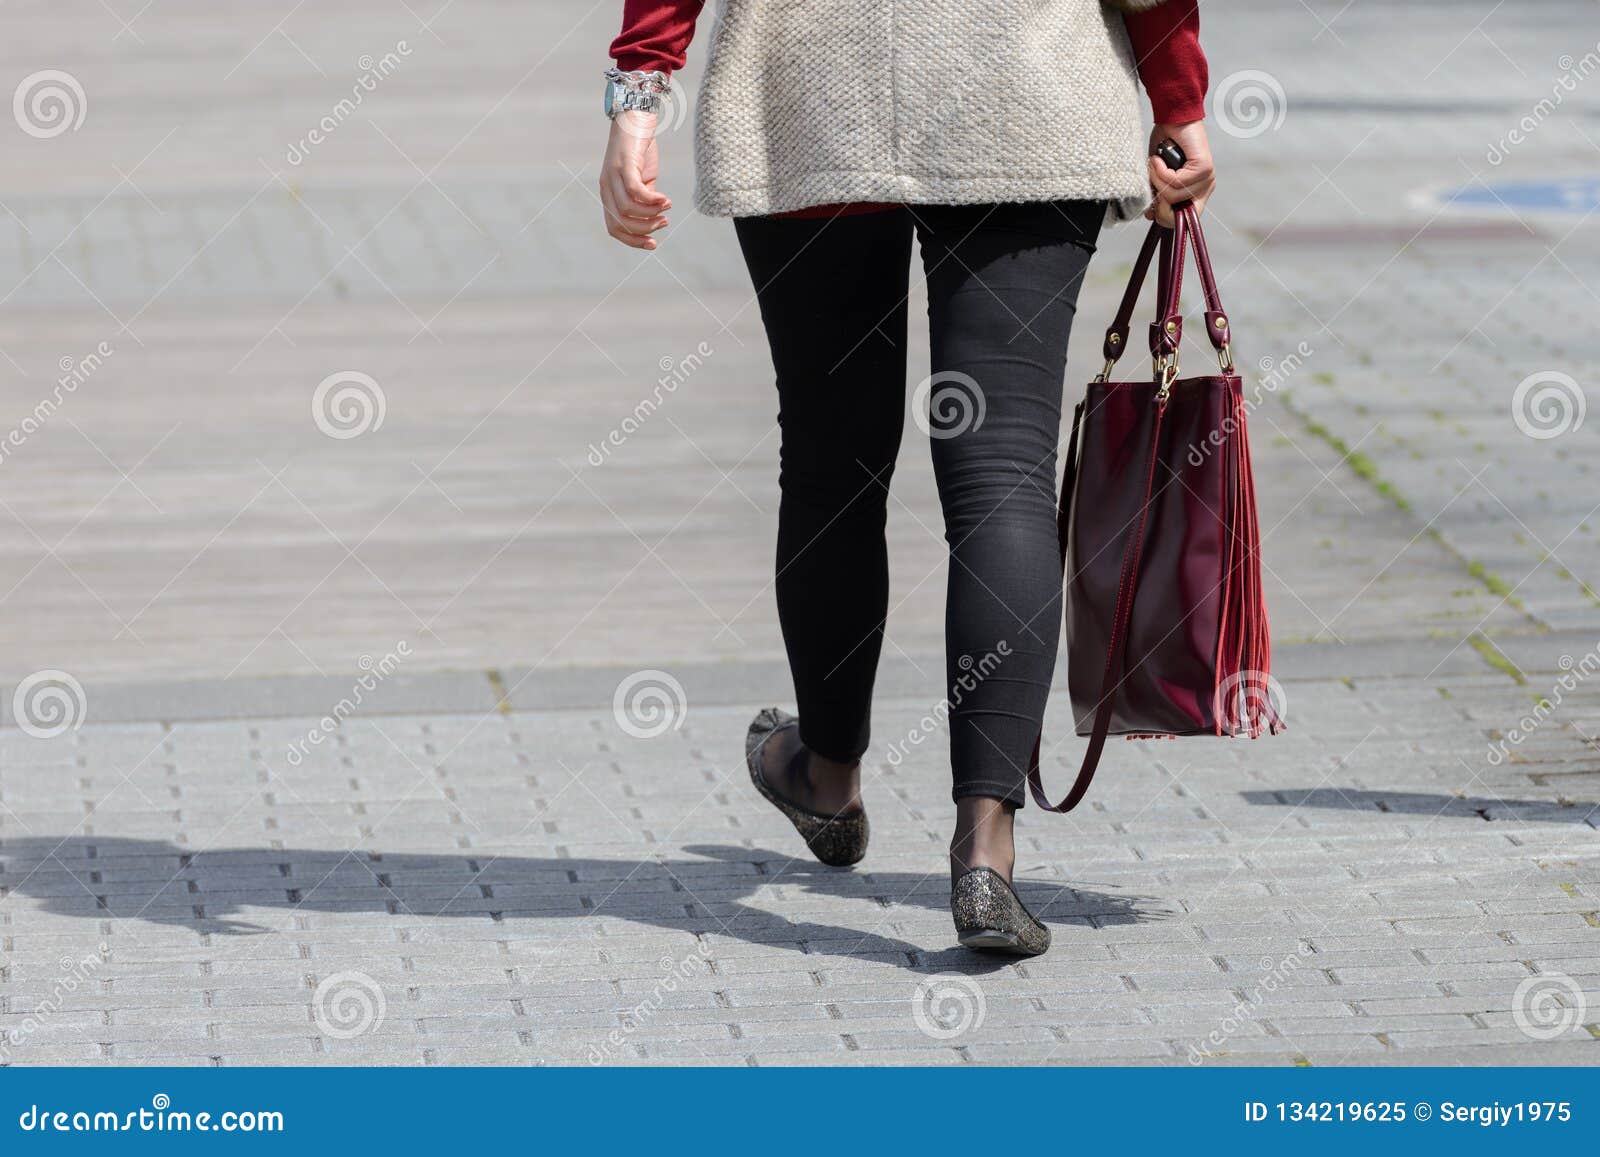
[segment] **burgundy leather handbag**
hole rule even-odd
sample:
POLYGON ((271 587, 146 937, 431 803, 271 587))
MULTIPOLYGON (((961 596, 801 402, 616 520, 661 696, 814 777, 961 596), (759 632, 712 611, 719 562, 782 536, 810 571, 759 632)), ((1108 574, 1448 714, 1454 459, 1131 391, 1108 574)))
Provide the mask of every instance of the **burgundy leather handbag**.
POLYGON ((1109 736, 1248 735, 1279 732, 1284 724, 1271 675, 1269 630, 1260 577, 1260 542, 1241 380, 1234 370, 1229 320, 1222 308, 1197 212, 1187 205, 1177 208, 1173 229, 1152 224, 1104 346, 1105 366, 1075 410, 1057 516, 1064 569, 1070 691, 1078 733, 1090 739, 1075 784, 1058 805, 1044 794, 1036 743, 1028 775, 1034 801, 1045 810, 1067 812, 1083 800, 1109 736), (1186 250, 1192 245, 1205 297, 1205 330, 1220 362, 1220 374, 1180 379, 1177 362, 1184 324, 1180 304, 1186 250), (1156 368, 1152 381, 1110 380, 1129 338, 1130 320, 1151 261, 1159 249, 1158 312, 1148 340, 1156 368))

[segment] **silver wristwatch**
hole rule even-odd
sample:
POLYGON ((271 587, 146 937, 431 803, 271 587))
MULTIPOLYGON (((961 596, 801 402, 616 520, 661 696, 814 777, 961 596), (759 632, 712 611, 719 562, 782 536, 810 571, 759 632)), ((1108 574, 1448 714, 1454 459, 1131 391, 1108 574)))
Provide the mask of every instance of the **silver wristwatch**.
POLYGON ((604 72, 607 79, 604 100, 604 113, 612 120, 622 111, 639 111, 659 115, 666 95, 670 90, 669 78, 665 73, 658 71, 626 71, 612 67, 604 72))

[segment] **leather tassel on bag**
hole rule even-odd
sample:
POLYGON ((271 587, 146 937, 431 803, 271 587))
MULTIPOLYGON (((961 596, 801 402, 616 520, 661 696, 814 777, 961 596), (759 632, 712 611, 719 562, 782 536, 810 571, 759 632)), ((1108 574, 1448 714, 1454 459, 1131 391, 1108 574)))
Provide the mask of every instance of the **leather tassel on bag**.
POLYGON ((1261 578, 1261 546, 1242 385, 1232 360, 1230 323, 1224 311, 1196 210, 1187 204, 1176 208, 1174 228, 1152 225, 1104 345, 1106 364, 1075 411, 1058 514, 1065 581, 1069 682, 1078 733, 1090 738, 1076 781, 1065 799, 1054 805, 1044 793, 1039 765, 1042 739, 1036 744, 1028 775, 1033 800, 1048 811, 1070 811, 1085 796, 1110 733, 1134 737, 1219 735, 1255 737, 1283 730, 1281 694, 1271 676, 1270 632, 1261 578), (1184 323, 1180 305, 1186 250, 1192 245, 1204 293, 1206 335, 1219 358, 1220 374, 1180 379, 1177 365, 1184 323), (1139 292, 1158 249, 1158 315, 1148 341, 1157 368, 1152 380, 1116 382, 1110 376, 1126 348, 1139 292))

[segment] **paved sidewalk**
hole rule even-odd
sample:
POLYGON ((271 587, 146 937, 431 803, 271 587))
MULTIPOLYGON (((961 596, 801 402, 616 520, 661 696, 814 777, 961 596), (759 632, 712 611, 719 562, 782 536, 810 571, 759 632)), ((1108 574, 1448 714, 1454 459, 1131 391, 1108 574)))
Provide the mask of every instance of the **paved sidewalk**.
MULTIPOLYGON (((1222 189, 1206 220, 1242 355, 1263 400, 1252 418, 1274 635, 1291 730, 1269 741, 1116 743, 1087 804, 1067 818, 1025 813, 1017 877, 1056 935, 1050 955, 1021 963, 981 961, 953 947, 943 853, 953 816, 937 724, 944 562, 926 446, 910 426, 891 511, 894 603, 866 785, 874 845, 856 871, 822 869, 743 779, 741 735, 754 708, 789 698, 767 572, 776 502, 773 406, 760 327, 727 225, 683 213, 657 258, 622 253, 595 226, 596 74, 617 6, 460 0, 433 10, 332 0, 287 16, 173 0, 122 21, 88 0, 22 8, 31 34, 0 45, 7 83, 59 68, 84 88, 83 126, 50 138, 0 131, 0 441, 70 372, 77 383, 0 460, 0 1064, 1600 1063, 1600 526, 1584 388, 1600 378, 1600 230, 1591 186, 1600 107, 1583 62, 1597 48, 1589 3, 1208 4, 1222 189), (288 153, 386 53, 396 61, 349 118, 295 162, 288 153)), ((1139 231, 1109 232, 1085 292, 1069 390, 1087 377, 1139 231)), ((1062 693, 1052 704, 1047 777, 1063 784, 1079 751, 1062 693)), ((668 188, 688 203, 688 132, 664 140, 668 188)))
MULTIPOLYGON (((5 732, 4 1024, 13 1063, 1087 1063, 1589 1063, 1598 1027, 1563 1007, 1600 986, 1593 851, 1600 815, 1567 788, 1589 749, 1553 733, 1496 771, 1485 768, 1483 732, 1526 708, 1524 690, 1492 672, 1426 678, 1290 679, 1292 731, 1267 744, 1121 744, 1089 806, 1063 820, 1028 817, 1018 868, 1024 896, 1055 929, 1052 953, 1020 964, 982 961, 952 945, 942 847, 952 816, 936 742, 875 762, 867 785, 876 842, 858 871, 820 868, 742 779, 737 742, 748 706, 727 704, 770 673, 728 669, 688 682, 682 726, 647 738, 625 733, 608 708, 510 710, 361 716, 295 767, 311 718, 90 725, 52 742, 5 732), (1566 1023, 1568 1031, 1546 1042, 1527 1035, 1566 1023)), ((883 749, 920 732, 927 703, 895 698, 877 716, 883 749)), ((1059 783, 1073 741, 1051 760, 1059 783)))

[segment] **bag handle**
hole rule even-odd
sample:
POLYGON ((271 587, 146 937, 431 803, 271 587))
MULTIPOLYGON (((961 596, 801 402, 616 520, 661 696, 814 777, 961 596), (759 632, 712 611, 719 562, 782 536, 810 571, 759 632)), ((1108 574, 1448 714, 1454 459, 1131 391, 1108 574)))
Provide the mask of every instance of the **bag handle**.
POLYGON ((1107 381, 1127 346, 1132 316, 1150 266, 1159 248, 1157 300, 1157 318, 1150 328, 1150 350, 1157 363, 1158 377, 1165 360, 1175 361, 1182 338, 1183 320, 1180 306, 1185 252, 1192 246, 1206 302, 1205 325, 1207 337, 1217 354, 1223 374, 1235 373, 1231 349, 1231 327, 1220 301, 1218 286, 1198 214, 1191 202, 1175 207, 1173 228, 1153 222, 1134 264, 1114 321, 1107 329, 1103 346, 1105 361, 1099 380, 1107 381))
POLYGON ((1165 234, 1170 242, 1170 231, 1157 223, 1152 223, 1133 268, 1122 299, 1111 326, 1107 329, 1103 345, 1105 364, 1100 380, 1109 380, 1110 373, 1124 351, 1130 332, 1131 318, 1157 247, 1165 234))
POLYGON ((1218 355, 1220 368, 1225 375, 1233 375, 1235 371, 1231 349, 1231 330, 1229 320, 1221 304, 1219 289, 1198 213, 1191 202, 1177 207, 1176 218, 1184 221, 1186 233, 1192 245, 1206 303, 1205 319, 1207 337, 1218 355))

